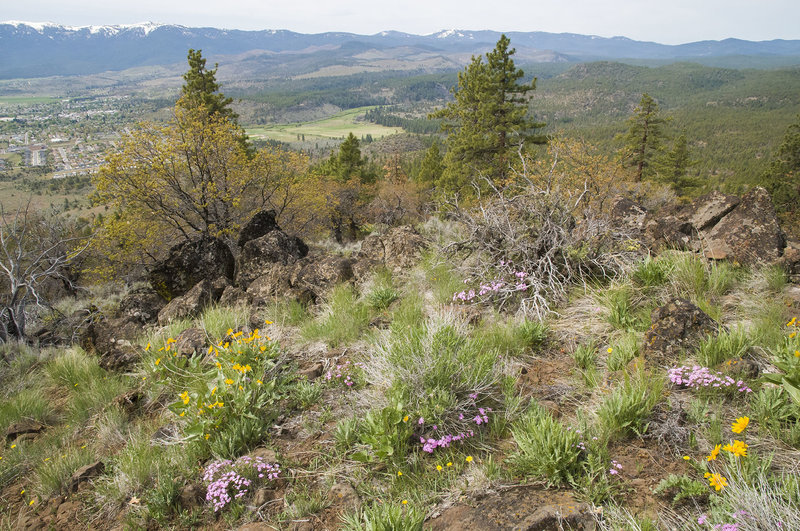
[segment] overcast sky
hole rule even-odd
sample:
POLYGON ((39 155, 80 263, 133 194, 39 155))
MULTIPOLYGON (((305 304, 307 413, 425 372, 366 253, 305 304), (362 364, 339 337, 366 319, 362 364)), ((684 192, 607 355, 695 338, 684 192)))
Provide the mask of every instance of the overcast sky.
POLYGON ((4 0, 0 20, 17 20, 33 22, 53 22, 72 26, 139 23, 144 21, 234 29, 287 29, 304 33, 335 31, 372 34, 385 30, 396 30, 419 34, 428 34, 443 29, 568 32, 612 37, 620 35, 635 39, 674 44, 710 39, 717 40, 731 37, 751 40, 800 39, 800 0, 562 0, 558 1, 516 0, 399 0, 392 2, 381 0, 139 0, 133 1, 95 0, 4 0))

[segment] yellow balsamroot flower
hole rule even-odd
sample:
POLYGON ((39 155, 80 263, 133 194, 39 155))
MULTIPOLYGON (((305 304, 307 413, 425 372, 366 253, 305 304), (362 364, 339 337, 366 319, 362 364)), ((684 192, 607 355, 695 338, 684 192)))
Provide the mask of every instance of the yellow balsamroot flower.
POLYGON ((451 467, 453 464, 452 462, 448 462, 446 465, 447 467, 451 467))
POLYGON ((707 461, 712 461, 716 459, 721 449, 721 444, 717 444, 712 451, 708 457, 707 455, 707 461))
POLYGON ((742 441, 734 440, 733 444, 729 444, 722 448, 727 451, 733 454, 738 457, 746 457, 748 445, 742 441))
POLYGON ((465 460, 467 461, 465 462, 469 462, 468 463, 473 461, 473 457, 471 456, 467 456, 465 460))
POLYGON ((407 415, 403 417, 403 423, 408 422, 409 418, 409 416, 407 415))
POLYGON ((160 364, 161 358, 159 358, 155 361, 155 365, 158 366, 160 364))
POLYGON ((726 478, 720 474, 714 473, 707 476, 708 481, 709 479, 710 486, 714 487, 716 491, 722 490, 728 483, 726 478))
POLYGON ((189 403, 190 399, 189 396, 188 391, 185 391, 179 395, 185 405, 189 403))
POLYGON ((786 326, 789 327, 793 326, 796 323, 797 317, 793 317, 790 322, 787 323, 786 326))
POLYGON ((146 348, 145 346, 145 351, 149 351, 151 347, 151 343, 149 342, 148 341, 146 348))
POLYGON ((231 379, 229 378, 225 380, 225 383, 229 385, 233 384, 235 382, 231 379))
POLYGON ((176 340, 170 337, 171 338, 168 338, 166 342, 168 345, 176 342, 176 340))
POLYGON ((734 433, 740 434, 745 430, 749 423, 750 418, 745 416, 736 419, 736 421, 732 424, 732 428, 731 428, 734 433))

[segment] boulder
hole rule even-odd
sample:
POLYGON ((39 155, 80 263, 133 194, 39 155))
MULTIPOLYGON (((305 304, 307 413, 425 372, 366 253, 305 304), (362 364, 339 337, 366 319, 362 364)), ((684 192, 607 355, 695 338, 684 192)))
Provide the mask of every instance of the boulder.
POLYGON ((219 305, 227 307, 232 307, 242 305, 250 305, 253 301, 251 296, 239 287, 231 286, 227 286, 223 292, 219 300, 219 305))
POLYGON ((739 197, 734 195, 725 194, 718 191, 713 191, 692 202, 689 212, 688 220, 696 230, 701 231, 708 230, 721 220, 724 216, 731 212, 741 201, 739 197))
POLYGON ((187 357, 191 357, 198 354, 203 354, 207 348, 208 344, 208 339, 205 331, 198 328, 188 328, 179 334, 175 339, 176 340, 172 347, 175 351, 175 354, 187 357))
POLYGON ((75 471, 66 485, 65 489, 68 494, 76 492, 80 484, 102 474, 105 468, 105 464, 101 461, 97 461, 91 464, 83 466, 75 471))
POLYGON ((291 287, 296 292, 310 291, 315 299, 321 296, 337 284, 351 280, 354 276, 352 259, 338 256, 317 256, 312 259, 308 258, 304 259, 299 268, 295 268, 290 280, 291 287))
POLYGON ((141 325, 156 322, 159 311, 163 308, 166 303, 163 297, 150 287, 141 287, 133 290, 123 297, 119 304, 118 311, 118 316, 134 321, 138 321, 141 325))
POLYGON ((800 283, 800 242, 791 241, 787 243, 786 247, 784 248, 781 263, 787 276, 789 281, 793 283, 800 283))
POLYGON ((237 246, 241 249, 247 242, 261 237, 273 231, 281 230, 276 221, 276 214, 274 210, 260 211, 253 216, 244 226, 241 230, 237 242, 237 246))
POLYGON ((34 438, 40 434, 45 430, 46 426, 38 421, 28 419, 24 419, 9 426, 6 431, 6 442, 9 444, 17 442, 21 440, 29 440, 34 438))
POLYGON ((269 264, 268 267, 261 268, 263 273, 252 281, 247 288, 247 295, 254 301, 261 301, 269 299, 276 296, 287 296, 291 294, 291 279, 294 267, 278 264, 269 264))
POLYGON ((528 486, 522 486, 505 490, 501 493, 489 494, 468 503, 460 502, 444 510, 441 515, 428 521, 425 528, 434 531, 459 531, 470 529, 489 531, 544 531, 564 529, 592 531, 597 527, 592 508, 589 504, 576 501, 570 493, 555 491, 541 490, 528 486))
POLYGON ((647 210, 636 202, 622 196, 618 195, 612 198, 610 209, 610 220, 613 226, 624 230, 635 231, 641 231, 644 227, 645 221, 647 214, 647 210))
POLYGON ((645 334, 643 352, 645 360, 660 364, 673 365, 685 350, 689 350, 696 347, 700 340, 711 334, 716 334, 719 327, 715 321, 698 307, 685 299, 675 298, 664 305, 654 309, 651 314, 652 325, 645 334))
POLYGON ((727 258, 746 265, 775 262, 782 256, 785 243, 785 237, 780 227, 768 192, 763 188, 757 187, 742 197, 740 203, 717 223, 703 234, 704 250, 706 254, 718 258, 727 258))
POLYGON ((293 264, 308 254, 308 247, 301 239, 276 230, 258 238, 246 242, 242 248, 239 260, 239 266, 236 281, 240 287, 246 288, 257 278, 269 272, 275 264, 284 266, 293 264))
POLYGON ((371 234, 364 239, 360 250, 356 257, 357 262, 352 266, 356 278, 362 279, 375 267, 385 267, 394 273, 399 273, 415 265, 419 259, 421 253, 427 246, 426 240, 411 227, 405 226, 391 229, 384 234, 371 234))
POLYGON ((662 215, 648 215, 644 228, 644 238, 646 243, 650 248, 657 249, 664 248, 686 250, 691 249, 695 232, 691 222, 674 215, 662 215))
POLYGON ((207 489, 201 485, 196 483, 190 483, 180 488, 178 495, 178 498, 182 509, 191 511, 193 509, 201 507, 204 501, 207 489))
POLYGON ((361 500, 354 487, 349 482, 338 482, 331 487, 328 494, 329 501, 341 510, 357 510, 361 505, 361 500))
POLYGON ((139 358, 139 352, 133 347, 131 342, 141 335, 142 331, 140 322, 126 316, 114 319, 100 319, 90 324, 81 340, 81 346, 87 352, 96 354, 100 358, 99 365, 108 370, 117 370, 126 368, 139 358))
POLYGON ((158 313, 158 321, 159 325, 164 326, 174 320, 194 317, 200 313, 209 304, 214 302, 211 282, 206 279, 197 283, 190 291, 183 295, 173 299, 158 313))
POLYGON ((170 249, 168 257, 154 266, 149 273, 149 280, 154 290, 164 298, 169 301, 186 293, 200 282, 204 280, 213 281, 222 276, 232 281, 235 270, 235 261, 232 252, 224 242, 218 239, 210 238, 203 238, 196 240, 183 242, 170 249))

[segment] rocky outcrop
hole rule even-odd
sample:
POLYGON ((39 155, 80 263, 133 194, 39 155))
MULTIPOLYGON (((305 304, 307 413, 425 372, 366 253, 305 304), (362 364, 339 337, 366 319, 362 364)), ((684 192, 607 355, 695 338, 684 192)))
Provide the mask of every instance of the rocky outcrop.
POLYGON ((743 264, 772 263, 776 261, 782 256, 785 245, 785 237, 780 227, 768 192, 760 187, 754 189, 741 198, 740 202, 715 224, 701 235, 705 251, 717 258, 727 258, 743 264))
POLYGON ((158 321, 159 325, 163 326, 175 320, 195 317, 200 314, 205 307, 218 300, 222 293, 219 289, 220 283, 214 283, 208 280, 202 280, 184 295, 172 299, 158 314, 158 321))
POLYGON ((105 464, 101 461, 97 461, 91 464, 86 465, 76 470, 66 484, 64 488, 67 494, 70 494, 76 492, 81 483, 85 482, 102 474, 105 469, 105 464))
POLYGON ((356 262, 353 267, 355 277, 359 279, 366 277, 369 272, 377 267, 384 267, 394 273, 399 273, 415 265, 419 259, 422 252, 427 246, 427 241, 411 227, 405 226, 391 229, 384 234, 371 234, 363 240, 360 251, 356 256, 356 262))
POLYGON ((169 301, 186 293, 200 282, 204 280, 212 281, 222 276, 232 281, 235 270, 235 262, 233 254, 226 244, 218 239, 201 238, 197 240, 184 242, 173 247, 170 251, 167 258, 154 266, 150 271, 149 279, 153 289, 165 299, 169 301))
POLYGON ((175 339, 174 347, 176 355, 188 357, 205 353, 205 350, 208 345, 208 339, 205 331, 198 328, 188 328, 180 333, 175 339))
POLYGON ((696 199, 686 211, 688 220, 697 231, 703 231, 709 229, 719 222, 722 218, 733 210, 741 201, 739 197, 722 193, 718 191, 713 191, 697 199, 696 199))
POLYGON ((248 242, 266 235, 270 232, 280 230, 275 218, 276 214, 273 209, 268 211, 261 211, 255 214, 244 226, 241 230, 237 241, 237 245, 240 249, 248 242))
POLYGON ((265 235, 247 242, 243 245, 239 259, 238 270, 236 281, 239 286, 246 288, 257 278, 271 272, 275 265, 283 266, 292 265, 308 254, 308 247, 301 239, 287 234, 278 230, 274 230, 265 235))
POLYGON ((150 287, 143 287, 132 290, 120 301, 117 313, 118 317, 124 318, 138 322, 143 325, 151 323, 156 321, 160 310, 165 306, 166 302, 155 290, 150 287))
POLYGON ((651 314, 652 325, 645 334, 643 352, 645 360, 659 365, 663 364, 672 365, 686 351, 696 347, 700 340, 711 334, 716 334, 719 328, 716 322, 698 307, 685 299, 676 298, 664 305, 654 309, 651 314))
POLYGON ((293 291, 307 291, 313 293, 315 299, 320 297, 331 288, 337 284, 351 280, 354 276, 352 259, 338 256, 317 256, 313 258, 307 258, 294 269, 290 281, 293 291))
POLYGON ((632 231, 641 231, 644 227, 647 214, 647 210, 636 202, 622 196, 618 195, 612 199, 609 211, 611 223, 616 227, 632 231))
POLYGON ((100 366, 107 370, 118 370, 126 368, 139 359, 139 352, 133 346, 131 342, 137 339, 142 333, 140 322, 125 317, 111 319, 100 319, 90 324, 81 340, 81 346, 86 352, 95 354, 100 358, 99 362, 100 366))

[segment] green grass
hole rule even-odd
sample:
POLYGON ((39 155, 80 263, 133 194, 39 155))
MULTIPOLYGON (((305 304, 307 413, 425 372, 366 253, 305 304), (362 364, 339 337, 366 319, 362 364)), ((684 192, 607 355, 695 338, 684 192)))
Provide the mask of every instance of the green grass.
POLYGON ((402 128, 391 128, 365 121, 358 121, 366 112, 375 107, 360 107, 343 111, 333 116, 324 119, 293 124, 278 124, 271 126, 246 126, 246 134, 255 139, 268 139, 289 142, 297 141, 297 135, 305 135, 307 141, 317 138, 324 139, 336 139, 345 137, 351 132, 358 137, 369 135, 376 139, 381 137, 404 132, 402 128))
POLYGON ((619 385, 604 399, 597 410, 597 414, 601 429, 606 439, 614 439, 632 435, 641 436, 647 429, 648 424, 647 420, 653 408, 660 400, 664 382, 662 378, 656 378, 642 373, 627 378, 619 385))
POLYGON ((578 471, 580 455, 580 450, 577 445, 581 441, 575 432, 567 429, 547 412, 536 404, 532 404, 522 418, 512 426, 511 431, 518 448, 509 458, 510 465, 516 473, 544 480, 549 485, 560 485, 573 480, 578 471))
POLYGON ((494 349, 501 353, 516 356, 534 351, 545 343, 548 331, 547 325, 543 322, 524 319, 522 321, 512 318, 504 321, 496 321, 483 327, 475 332, 476 336, 485 342, 488 348, 494 349))
POLYGON ((745 356, 752 345, 752 342, 743 328, 739 327, 731 331, 721 331, 715 336, 709 336, 700 342, 696 355, 699 363, 707 367, 714 367, 726 361, 745 356))
POLYGON ((314 320, 307 323, 301 328, 301 335, 306 340, 323 340, 333 347, 343 344, 347 344, 358 339, 369 323, 370 313, 368 305, 360 299, 352 286, 344 284, 335 287, 331 292, 323 305, 322 311, 314 320))

